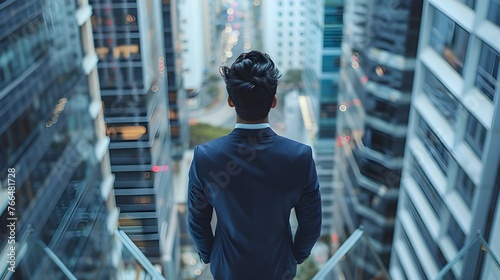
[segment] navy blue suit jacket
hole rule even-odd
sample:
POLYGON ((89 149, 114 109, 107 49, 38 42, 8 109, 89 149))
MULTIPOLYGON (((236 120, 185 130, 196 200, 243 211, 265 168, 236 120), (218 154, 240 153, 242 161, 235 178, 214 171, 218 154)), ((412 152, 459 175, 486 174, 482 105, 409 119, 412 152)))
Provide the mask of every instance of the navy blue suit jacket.
POLYGON ((313 246, 319 237, 321 225, 321 208, 319 188, 311 147, 278 135, 270 128, 258 129, 244 129, 236 128, 228 135, 196 147, 189 174, 188 207, 188 222, 189 230, 202 260, 206 263, 210 263, 211 272, 216 280, 257 280, 293 279, 296 273, 297 264, 302 262, 308 257, 313 246), (298 224, 298 228, 293 239, 289 221, 291 208, 295 208, 298 224), (217 224, 214 236, 210 224, 214 207, 217 215, 217 224))

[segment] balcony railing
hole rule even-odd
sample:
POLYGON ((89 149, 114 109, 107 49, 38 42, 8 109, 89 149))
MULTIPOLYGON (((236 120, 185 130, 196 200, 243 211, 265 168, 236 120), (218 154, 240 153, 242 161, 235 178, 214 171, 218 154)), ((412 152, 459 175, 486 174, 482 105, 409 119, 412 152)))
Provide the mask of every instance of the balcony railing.
POLYGON ((102 267, 96 268, 89 268, 88 271, 71 271, 51 249, 41 240, 39 236, 30 229, 16 244, 16 263, 15 272, 9 269, 9 262, 4 260, 8 255, 9 246, 5 246, 2 251, 2 265, 0 275, 0 279, 35 279, 87 279, 97 278, 102 279, 142 279, 146 280, 150 279, 159 280, 165 279, 161 274, 126 234, 119 229, 114 232, 114 243, 112 247, 111 258, 108 264, 102 263, 102 267), (119 265, 112 260, 120 260, 119 265))
POLYGON ((358 228, 351 235, 342 245, 319 272, 315 276, 312 280, 357 279, 367 279, 376 276, 376 279, 391 279, 381 259, 374 249, 372 244, 368 237, 364 232, 362 228, 358 228))
MULTIPOLYGON (((314 277, 313 280, 357 279, 391 279, 389 274, 379 255, 374 249, 373 245, 361 226, 361 228, 355 230, 314 277)), ((496 276, 500 275, 500 261, 482 235, 479 230, 475 237, 458 252, 456 256, 443 267, 433 279, 439 280, 444 279, 490 279, 496 276)))

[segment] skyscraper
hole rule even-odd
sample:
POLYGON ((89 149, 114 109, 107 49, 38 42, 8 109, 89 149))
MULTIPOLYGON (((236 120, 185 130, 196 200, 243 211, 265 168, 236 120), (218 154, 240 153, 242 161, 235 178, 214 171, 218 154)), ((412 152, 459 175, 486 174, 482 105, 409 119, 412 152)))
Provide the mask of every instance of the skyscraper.
POLYGON ((92 0, 93 15, 92 20, 95 47, 99 57, 98 70, 108 136, 111 138, 110 149, 110 156, 112 172, 115 176, 115 189, 116 203, 120 210, 119 225, 149 259, 153 263, 160 266, 163 274, 173 273, 175 278, 178 267, 172 270, 172 264, 179 256, 177 209, 173 204, 172 170, 170 146, 171 138, 169 119, 167 71, 164 44, 164 23, 162 19, 162 2, 158 0, 133 1, 125 0, 92 0))
POLYGON ((182 60, 181 76, 183 83, 183 87, 187 92, 188 95, 195 95, 199 93, 203 85, 208 66, 206 56, 205 37, 211 34, 205 34, 204 24, 205 22, 203 7, 205 1, 199 0, 178 0, 179 12, 179 36, 182 52, 180 53, 182 60))
POLYGON ((117 270, 112 259, 119 251, 112 241, 112 236, 117 225, 118 212, 114 204, 113 178, 110 172, 108 149, 109 140, 105 134, 96 67, 97 59, 93 46, 90 22, 91 9, 85 1, 14 0, 0 3, 0 132, 0 194, 1 216, 0 241, 1 247, 0 278, 29 279, 61 279, 71 275, 80 279, 108 279, 115 275, 117 270), (14 223, 13 228, 7 228, 7 222, 14 223), (12 253, 14 253, 14 268, 12 264, 12 253), (15 273, 8 270, 12 267, 15 273))
POLYGON ((324 0, 324 27, 323 34, 322 63, 321 72, 319 77, 320 81, 318 129, 318 134, 314 146, 316 155, 315 159, 321 187, 323 212, 322 235, 328 235, 334 231, 334 218, 334 203, 333 163, 335 143, 337 104, 337 99, 340 74, 341 44, 343 24, 343 9, 344 1, 334 0, 324 0))
POLYGON ((262 21, 261 29, 263 33, 263 50, 271 56, 283 75, 290 69, 302 69, 306 66, 311 68, 317 75, 320 71, 321 59, 323 18, 324 0, 305 1, 301 0, 277 0, 275 1, 262 1, 260 5, 262 13, 261 15, 262 21))
MULTIPOLYGON (((500 148, 499 144, 500 110, 499 93, 500 34, 500 3, 494 0, 468 1, 430 1, 424 1, 421 28, 406 147, 396 223, 390 270, 395 277, 433 278, 449 262, 454 259, 458 251, 474 238, 478 229, 489 240, 499 256, 498 239, 499 212, 498 208, 500 148)), ((455 265, 447 275, 448 279, 489 279, 499 277, 499 270, 483 269, 483 259, 479 258, 480 248, 475 248, 455 265)))
POLYGON ((180 75, 182 68, 180 64, 180 47, 178 27, 178 11, 177 0, 162 1, 162 10, 165 52, 165 61, 167 80, 168 95, 169 115, 171 134, 171 149, 172 157, 175 161, 181 159, 189 141, 189 131, 186 101, 186 91, 182 86, 182 75, 180 75))
MULTIPOLYGON (((402 166, 417 44, 421 12, 421 1, 397 1, 381 0, 377 1, 355 0, 345 2, 344 30, 342 46, 342 65, 337 118, 337 146, 335 151, 334 178, 337 182, 336 193, 338 211, 339 215, 334 218, 341 241, 360 225, 364 225, 364 231, 371 237, 375 249, 387 266, 389 263, 398 195, 400 176, 402 166)), ((374 275, 378 269, 370 257, 366 259, 361 255, 355 265, 367 275, 374 275)))

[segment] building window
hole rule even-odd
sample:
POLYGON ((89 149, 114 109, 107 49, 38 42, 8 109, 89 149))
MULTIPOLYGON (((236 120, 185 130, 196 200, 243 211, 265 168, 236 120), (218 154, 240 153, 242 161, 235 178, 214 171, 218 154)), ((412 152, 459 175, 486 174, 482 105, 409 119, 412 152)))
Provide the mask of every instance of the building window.
POLYGON ((459 250, 463 247, 465 240, 465 235, 460 227, 452 215, 450 213, 450 218, 448 227, 448 231, 447 231, 449 236, 453 242, 457 247, 458 251, 459 250))
POLYGON ((495 51, 490 47, 483 43, 481 50, 475 84, 491 101, 493 101, 499 67, 500 61, 500 54, 495 51))
POLYGON ((487 131, 486 130, 482 124, 478 122, 476 118, 471 115, 469 117, 465 138, 466 141, 478 156, 479 157, 481 158, 481 156, 487 131))
POLYGON ((471 207, 476 187, 469 177, 465 172, 463 169, 460 169, 458 176, 458 178, 456 184, 456 189, 461 196, 465 203, 470 207, 471 207))
POLYGON ((337 55, 324 55, 323 58, 322 68, 322 72, 338 72, 340 67, 340 57, 337 55))
POLYGON ((369 92, 368 91, 362 101, 365 109, 366 114, 383 120, 389 123, 401 125, 407 125, 408 121, 410 106, 409 104, 399 104, 376 96, 369 92))
POLYGON ((434 9, 434 16, 433 18, 430 42, 430 46, 447 61, 449 65, 455 69, 458 73, 462 74, 466 53, 469 36, 469 33, 467 32, 453 21, 438 10, 434 9))
POLYGON ((500 26, 500 0, 491 0, 489 9, 488 10, 488 19, 497 25, 500 26))
POLYGON ((410 252, 410 258, 412 259, 412 263, 414 264, 417 269, 416 271, 418 272, 417 279, 425 279, 427 278, 422 266, 410 240, 404 228, 400 226, 401 232, 401 234, 410 252))
POLYGON ((463 3, 472 9, 474 9, 475 1, 476 0, 458 0, 463 3))
POLYGON ((425 122, 422 118, 419 118, 418 124, 417 133, 428 150, 429 152, 435 160, 439 167, 440 167, 444 174, 447 174, 447 169, 448 165, 451 155, 446 148, 437 135, 430 128, 425 122))
POLYGON ((367 158, 364 154, 360 153, 358 149, 353 150, 353 154, 361 174, 362 175, 369 179, 379 183, 389 188, 396 188, 400 186, 400 182, 401 169, 391 169, 387 167, 376 161, 367 158))
POLYGON ((393 251, 394 257, 391 258, 391 260, 393 263, 393 264, 401 274, 403 277, 403 279, 409 279, 406 274, 400 262, 396 252, 393 251))
POLYGON ((436 190, 419 164, 418 164, 413 157, 411 160, 411 174, 416 183, 418 184, 425 196, 429 202, 434 213, 438 218, 441 217, 441 213, 444 206, 443 200, 436 190))
POLYGON ((436 263, 440 269, 446 265, 447 261, 438 245, 436 243, 429 232, 427 227, 416 209, 411 200, 407 199, 407 210, 413 220, 415 224, 420 230, 420 232, 429 251, 432 255, 436 263))
POLYGON ((405 142, 405 138, 398 138, 388 134, 382 132, 369 126, 365 126, 365 132, 363 136, 363 142, 366 147, 384 154, 389 155, 395 157, 402 157, 404 152, 405 142))
POLYGON ((335 47, 340 47, 342 39, 342 29, 340 28, 331 28, 327 27, 324 31, 323 40, 323 47, 327 48, 330 47, 330 48, 335 47))
POLYGON ((425 80, 423 89, 427 96, 434 105, 439 112, 451 123, 455 123, 456 119, 456 114, 458 107, 458 103, 456 99, 446 87, 427 69, 425 68, 425 73, 424 80, 425 80))

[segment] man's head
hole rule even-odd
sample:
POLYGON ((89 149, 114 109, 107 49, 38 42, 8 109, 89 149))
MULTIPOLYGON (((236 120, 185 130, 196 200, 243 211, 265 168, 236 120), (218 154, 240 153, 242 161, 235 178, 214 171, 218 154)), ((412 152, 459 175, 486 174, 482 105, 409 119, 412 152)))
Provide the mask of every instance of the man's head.
POLYGON ((249 51, 251 52, 241 54, 230 67, 224 66, 220 68, 221 75, 224 79, 229 96, 228 100, 230 105, 234 105, 237 114, 239 118, 245 121, 253 122, 266 119, 270 110, 276 103, 275 98, 278 82, 278 80, 281 76, 273 61, 267 54, 257 51, 249 51))

